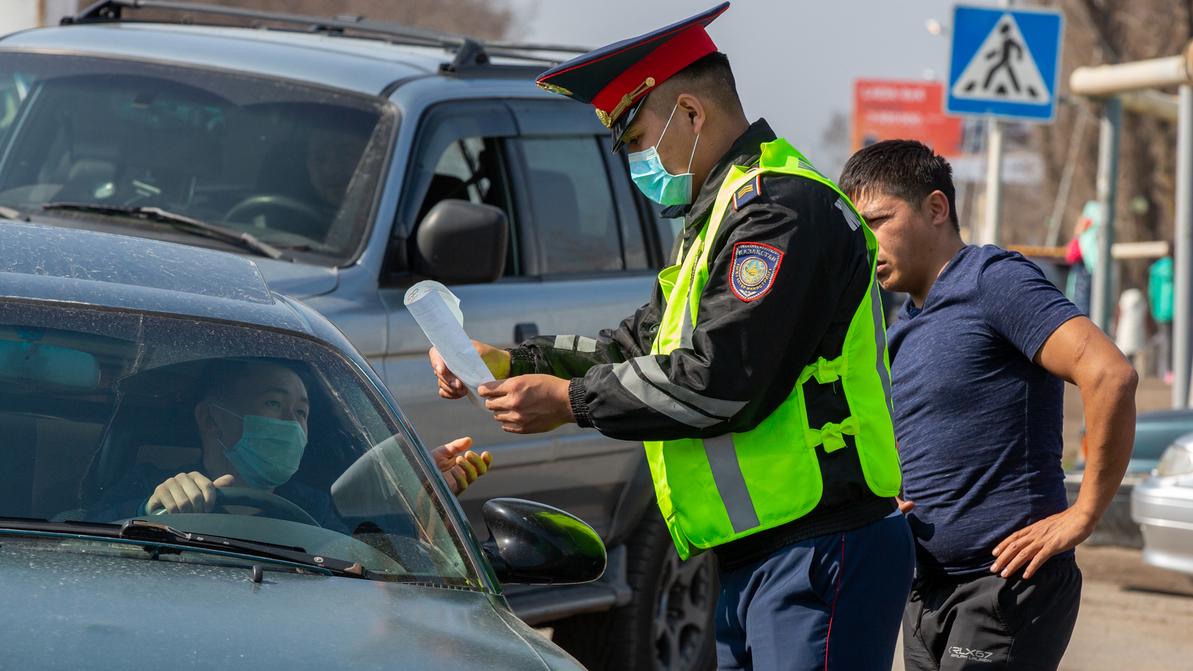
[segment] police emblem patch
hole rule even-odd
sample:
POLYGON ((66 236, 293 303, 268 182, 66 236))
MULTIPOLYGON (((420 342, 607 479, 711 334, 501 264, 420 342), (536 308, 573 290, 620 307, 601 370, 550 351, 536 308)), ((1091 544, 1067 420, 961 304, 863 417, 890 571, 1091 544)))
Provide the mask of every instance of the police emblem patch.
POLYGON ((772 287, 783 258, 783 252, 776 248, 767 244, 750 242, 739 242, 734 245, 730 274, 730 287, 735 296, 745 302, 751 302, 761 299, 772 287))

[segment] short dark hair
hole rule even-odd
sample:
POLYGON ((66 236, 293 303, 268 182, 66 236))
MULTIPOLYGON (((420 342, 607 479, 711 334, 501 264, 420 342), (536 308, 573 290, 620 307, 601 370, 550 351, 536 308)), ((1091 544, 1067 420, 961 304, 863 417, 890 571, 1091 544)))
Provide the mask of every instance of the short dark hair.
POLYGON ((839 188, 852 198, 856 198, 866 192, 883 192, 918 206, 932 192, 938 190, 945 194, 950 210, 949 217, 955 229, 959 228, 951 166, 948 161, 921 142, 913 140, 887 140, 865 147, 854 154, 847 162, 838 181, 839 188))
MULTIPOLYGON (((732 70, 727 55, 721 52, 712 52, 695 61, 665 81, 655 91, 662 90, 675 93, 688 92, 709 98, 720 105, 732 108, 741 108, 741 104, 732 70)), ((661 105, 665 103, 669 107, 672 101, 666 99, 676 97, 668 94, 657 104, 661 105)), ((660 99, 652 94, 651 98, 660 99)))

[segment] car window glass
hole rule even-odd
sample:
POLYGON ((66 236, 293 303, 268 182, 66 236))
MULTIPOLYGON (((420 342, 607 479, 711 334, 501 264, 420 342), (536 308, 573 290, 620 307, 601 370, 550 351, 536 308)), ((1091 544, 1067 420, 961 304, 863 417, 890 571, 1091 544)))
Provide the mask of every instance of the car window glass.
POLYGON ((116 208, 155 207, 248 233, 270 244, 296 253, 341 259, 351 256, 368 222, 394 124, 393 111, 373 100, 280 81, 161 64, 40 54, 8 53, 0 57, 0 78, 0 204, 25 211, 63 202, 116 208))
POLYGON ((621 235, 604 160, 599 144, 593 136, 528 138, 520 140, 526 165, 531 210, 543 253, 541 270, 545 274, 623 270, 621 235))
MULTIPOLYGON (((448 144, 436 164, 417 216, 416 221, 420 222, 435 205, 445 200, 453 199, 497 207, 506 213, 507 223, 513 220, 501 162, 497 159, 500 146, 496 138, 467 137, 448 144)), ((511 228, 511 240, 508 247, 504 276, 520 275, 520 257, 518 249, 516 228, 511 228)))
POLYGON ((17 112, 21 103, 28 94, 34 77, 27 73, 10 71, 0 74, 0 138, 2 138, 12 126, 17 116, 17 112))
POLYGON ((451 193, 451 197, 462 199, 479 204, 485 203, 493 182, 487 171, 483 169, 482 162, 486 144, 482 138, 471 137, 462 139, 450 145, 445 151, 435 169, 435 174, 446 176, 459 180, 460 188, 451 193))
MULTIPOLYGON (((426 112, 419 124, 416 143, 410 162, 394 232, 397 240, 410 239, 424 216, 439 202, 446 199, 458 199, 497 207, 505 213, 510 227, 510 239, 505 270, 507 276, 520 274, 519 225, 510 205, 509 184, 506 178, 502 138, 516 134, 515 123, 499 101, 458 101, 439 105, 426 112)), ((403 274, 400 257, 384 281, 394 281, 403 274)))
POLYGON ((6 439, 0 454, 0 516, 114 523, 137 517, 162 522, 178 529, 302 548, 307 552, 359 563, 382 579, 442 580, 463 585, 477 584, 432 478, 440 476, 415 457, 422 448, 385 407, 368 382, 335 352, 307 339, 247 327, 194 320, 0 303, 0 428, 6 439), (165 511, 152 499, 165 482, 193 472, 218 483, 219 500, 208 510, 165 511))
POLYGON ((623 244, 622 251, 626 270, 645 270, 653 267, 652 260, 651 247, 654 243, 654 221, 652 215, 637 203, 641 196, 629 177, 627 161, 623 152, 613 153, 611 137, 606 133, 598 136, 601 148, 601 152, 605 159, 614 196, 617 203, 623 244))

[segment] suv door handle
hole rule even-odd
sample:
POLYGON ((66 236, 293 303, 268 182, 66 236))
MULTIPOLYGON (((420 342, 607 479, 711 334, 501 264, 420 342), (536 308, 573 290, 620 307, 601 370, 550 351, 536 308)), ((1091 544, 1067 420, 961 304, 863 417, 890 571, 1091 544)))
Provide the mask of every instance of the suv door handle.
POLYGON ((519 323, 514 326, 513 341, 515 345, 519 345, 529 339, 539 335, 539 330, 536 323, 525 322, 527 323, 519 323))

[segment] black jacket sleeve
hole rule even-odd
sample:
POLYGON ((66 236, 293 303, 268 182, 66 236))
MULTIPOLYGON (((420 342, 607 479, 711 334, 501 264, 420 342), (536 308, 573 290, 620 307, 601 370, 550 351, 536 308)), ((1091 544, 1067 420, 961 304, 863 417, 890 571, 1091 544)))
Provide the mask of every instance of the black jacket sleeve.
POLYGON ((709 280, 701 298, 690 347, 679 348, 667 355, 650 356, 644 321, 657 328, 659 308, 635 316, 601 342, 611 343, 582 373, 577 372, 570 389, 573 410, 581 426, 590 424, 610 437, 635 440, 659 440, 710 436, 749 430, 766 418, 791 392, 803 367, 820 356, 837 356, 841 343, 826 347, 826 336, 835 325, 843 340, 842 320, 846 326, 869 285, 869 259, 860 225, 834 191, 818 183, 793 176, 779 175, 764 177, 762 193, 736 211, 730 206, 709 254, 709 280), (766 244, 783 254, 772 271, 774 282, 765 294, 747 301, 733 287, 734 246, 747 243, 766 244))
POLYGON ((597 338, 574 335, 539 336, 530 339, 511 351, 511 376, 533 373, 549 374, 565 378, 583 376, 592 365, 621 362, 649 351, 658 327, 661 311, 658 302, 652 300, 623 321, 618 327, 601 331, 597 338))

